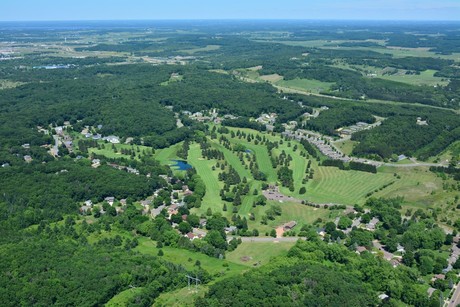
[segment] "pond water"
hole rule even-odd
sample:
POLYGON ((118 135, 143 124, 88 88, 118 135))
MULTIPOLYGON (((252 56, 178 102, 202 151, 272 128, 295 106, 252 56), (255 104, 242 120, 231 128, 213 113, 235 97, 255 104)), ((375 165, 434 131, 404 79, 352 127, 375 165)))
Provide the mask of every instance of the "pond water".
POLYGON ((192 166, 185 161, 181 160, 171 160, 175 163, 172 166, 176 169, 178 170, 185 171, 192 168, 192 166))

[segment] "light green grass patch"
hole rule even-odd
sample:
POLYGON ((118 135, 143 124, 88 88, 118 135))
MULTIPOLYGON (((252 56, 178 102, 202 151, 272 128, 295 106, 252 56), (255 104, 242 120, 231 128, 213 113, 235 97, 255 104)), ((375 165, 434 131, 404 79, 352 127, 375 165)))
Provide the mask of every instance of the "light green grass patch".
POLYGON ((345 139, 347 140, 342 140, 335 142, 334 141, 334 145, 338 147, 340 150, 340 151, 346 155, 351 155, 352 152, 354 148, 359 142, 357 141, 353 141, 349 139, 345 139))
POLYGON ((177 156, 177 150, 182 146, 182 142, 180 143, 179 143, 163 149, 158 149, 156 150, 154 155, 155 159, 159 161, 161 164, 165 165, 169 165, 174 164, 172 160, 179 159, 177 156))
POLYGON ((364 172, 348 170, 350 171, 341 170, 335 167, 324 167, 320 166, 315 169, 314 179, 308 182, 306 198, 311 201, 321 203, 325 203, 329 202, 341 204, 351 205, 364 202, 366 194, 375 190, 395 180, 392 174, 386 173, 379 173, 375 174, 364 172))
POLYGON ((244 242, 238 246, 237 249, 227 254, 227 260, 234 263, 242 265, 251 267, 255 264, 263 265, 268 263, 271 258, 278 256, 285 256, 290 248, 295 245, 295 242, 280 242, 276 243, 272 242, 244 242))
MULTIPOLYGON (((161 259, 183 266, 188 270, 192 270, 196 269, 195 264, 197 260, 201 262, 201 267, 216 277, 230 276, 242 273, 246 268, 239 264, 232 263, 225 259, 219 259, 208 256, 204 254, 187 250, 165 246, 162 249, 164 254, 161 259)), ((156 246, 156 242, 148 238, 142 237, 138 239, 140 244, 134 249, 142 253, 150 255, 157 256, 159 250, 156 246)))
POLYGON ((382 75, 378 78, 399 82, 405 83, 413 85, 417 85, 438 86, 436 85, 444 86, 448 84, 449 82, 446 78, 436 77, 433 75, 437 72, 434 70, 427 70, 422 72, 418 75, 408 75, 404 73, 395 74, 391 75, 382 75))
POLYGON ((329 90, 330 88, 334 83, 330 82, 324 82, 312 79, 303 79, 295 78, 297 79, 289 80, 281 80, 275 83, 280 86, 302 91, 314 93, 320 93, 320 92, 329 90))
POLYGON ((120 307, 127 306, 130 300, 134 297, 142 292, 143 288, 139 287, 140 288, 134 288, 128 289, 119 293, 107 302, 105 306, 108 307, 120 307))
POLYGON ((215 51, 220 49, 222 47, 219 45, 208 45, 205 47, 197 48, 180 50, 177 52, 180 52, 192 55, 196 53, 205 52, 215 51))

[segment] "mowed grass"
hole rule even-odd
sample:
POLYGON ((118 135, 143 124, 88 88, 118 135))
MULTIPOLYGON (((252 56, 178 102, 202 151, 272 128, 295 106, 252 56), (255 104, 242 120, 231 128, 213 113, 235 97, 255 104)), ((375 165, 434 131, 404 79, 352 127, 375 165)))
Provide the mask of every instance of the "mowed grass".
POLYGON ((135 154, 134 159, 139 160, 139 155, 144 155, 144 154, 152 151, 151 147, 139 145, 121 144, 115 144, 107 143, 103 141, 99 141, 98 144, 105 147, 100 149, 94 148, 88 148, 88 153, 93 153, 98 155, 102 155, 108 158, 124 158, 131 159, 131 156, 123 154, 120 152, 122 149, 127 150, 133 150, 135 154), (114 151, 113 148, 114 147, 116 148, 117 152, 114 151))
POLYGON ((216 160, 211 160, 203 159, 201 155, 201 150, 199 144, 193 143, 190 147, 188 158, 189 163, 196 169, 198 174, 204 182, 206 186, 206 193, 203 199, 201 208, 199 209, 199 213, 204 213, 209 207, 215 212, 220 212, 222 208, 223 201, 221 200, 220 193, 220 189, 224 186, 218 179, 218 171, 213 171, 212 168, 216 163, 216 160))
POLYGON ((287 255, 288 250, 295 245, 295 242, 276 242, 278 243, 270 242, 244 242, 238 246, 237 249, 231 252, 227 253, 226 259, 231 262, 241 265, 252 267, 255 264, 263 265, 268 263, 270 259, 274 257, 287 255), (242 259, 244 257, 247 259, 242 259))
POLYGON ((177 159, 179 159, 176 154, 178 149, 182 146, 182 142, 180 143, 179 143, 163 149, 157 149, 155 152, 154 156, 156 160, 158 160, 161 164, 166 165, 170 165, 173 163, 172 160, 177 159))
POLYGON ((325 91, 330 89, 330 87, 335 83, 328 82, 324 82, 312 79, 305 79, 295 78, 297 79, 289 80, 281 80, 275 83, 280 86, 294 89, 309 92, 316 93, 320 93, 321 91, 325 91))
POLYGON ((379 173, 375 174, 350 170, 346 171, 333 167, 324 167, 320 166, 315 169, 314 179, 309 181, 305 198, 312 202, 325 203, 330 202, 340 204, 352 205, 358 203, 364 203, 366 194, 380 188, 384 185, 396 180, 392 174, 388 173, 379 173))
POLYGON ((384 75, 378 76, 379 78, 393 81, 405 83, 413 85, 425 85, 432 86, 439 85, 444 86, 448 84, 449 82, 446 78, 436 77, 433 75, 437 72, 434 70, 427 70, 420 73, 420 75, 408 75, 404 74, 384 75))

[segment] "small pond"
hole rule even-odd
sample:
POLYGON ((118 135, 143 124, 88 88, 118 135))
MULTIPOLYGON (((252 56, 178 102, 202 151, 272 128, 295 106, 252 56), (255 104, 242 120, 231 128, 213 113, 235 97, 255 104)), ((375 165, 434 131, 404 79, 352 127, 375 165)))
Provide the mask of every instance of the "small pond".
POLYGON ((185 161, 181 160, 171 160, 175 163, 171 166, 178 170, 185 171, 192 168, 192 166, 185 161))

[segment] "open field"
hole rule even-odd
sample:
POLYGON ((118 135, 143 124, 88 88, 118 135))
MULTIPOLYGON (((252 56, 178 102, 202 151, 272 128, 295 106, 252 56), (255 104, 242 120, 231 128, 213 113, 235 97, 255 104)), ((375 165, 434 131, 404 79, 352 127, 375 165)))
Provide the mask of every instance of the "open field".
POLYGON ((135 297, 138 294, 144 289, 141 287, 137 288, 134 288, 128 289, 119 293, 107 302, 108 303, 104 306, 111 307, 118 307, 127 306, 131 298, 135 297))
POLYGON ((0 79, 0 90, 12 88, 14 88, 22 85, 26 83, 18 82, 12 82, 14 81, 0 79))
POLYGON ((443 86, 447 85, 449 82, 444 78, 436 77, 433 75, 437 72, 434 70, 427 70, 420 73, 420 75, 408 75, 403 73, 391 75, 381 75, 377 77, 388 80, 416 85, 423 85, 434 86, 438 85, 443 86))
POLYGON ((190 49, 179 50, 179 52, 185 53, 191 55, 201 52, 207 52, 219 50, 222 47, 219 45, 207 45, 206 47, 190 49))
POLYGON ((261 79, 265 81, 271 82, 273 83, 279 81, 283 79, 283 77, 277 74, 273 74, 269 75, 264 75, 260 76, 260 80, 261 79))
MULTIPOLYGON (((188 270, 192 270, 196 269, 195 263, 197 260, 201 262, 201 267, 216 277, 229 276, 242 273, 246 268, 245 266, 233 263, 227 260, 222 260, 208 256, 204 254, 177 248, 164 246, 162 249, 164 253, 162 258, 173 263, 184 266, 188 270)), ((143 238, 139 238, 139 245, 134 249, 142 253, 156 256, 158 253, 158 249, 155 242, 147 238, 141 237, 143 238)))
POLYGON ((260 265, 267 264, 272 257, 286 255, 288 250, 296 243, 292 242, 280 242, 276 243, 272 242, 244 242, 239 245, 237 249, 233 251, 228 253, 226 258, 228 261, 242 265, 251 267, 258 263, 260 265))
POLYGON ((308 92, 317 93, 328 90, 334 83, 318 81, 319 80, 309 79, 301 79, 295 78, 297 79, 289 80, 281 80, 277 82, 276 83, 276 84, 281 86, 304 91, 308 92))
POLYGON ((340 149, 340 151, 347 155, 349 155, 352 153, 353 149, 359 142, 350 140, 351 139, 345 139, 347 140, 342 140, 334 142, 334 145, 340 149))
POLYGON ((333 167, 321 167, 316 168, 314 178, 307 186, 307 193, 305 196, 309 201, 325 203, 326 202, 338 203, 350 205, 364 202, 367 193, 371 192, 395 180, 392 174, 377 174, 355 171, 346 171, 333 167))

